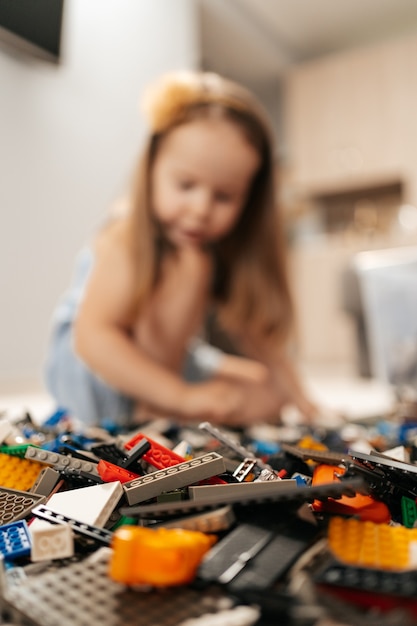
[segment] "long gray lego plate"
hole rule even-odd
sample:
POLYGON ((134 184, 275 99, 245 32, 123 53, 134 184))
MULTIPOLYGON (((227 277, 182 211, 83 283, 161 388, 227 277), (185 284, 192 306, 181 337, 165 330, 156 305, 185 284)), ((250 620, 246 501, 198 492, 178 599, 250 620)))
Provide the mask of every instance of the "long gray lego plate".
POLYGON ((225 603, 232 603, 220 590, 197 591, 188 587, 176 587, 163 589, 135 590, 111 580, 108 575, 109 557, 106 553, 104 558, 87 560, 28 578, 21 583, 7 587, 0 599, 1 613, 0 617, 6 622, 23 626, 178 626, 186 620, 204 615, 217 613, 225 609, 225 603))
POLYGON ((121 508, 119 512, 123 515, 145 518, 160 519, 167 517, 184 515, 218 507, 228 504, 242 507, 265 503, 291 502, 301 504, 305 502, 311 502, 315 499, 339 498, 343 495, 353 496, 357 493, 369 493, 366 482, 361 478, 355 477, 348 480, 336 481, 311 487, 293 487, 282 490, 278 490, 274 493, 266 494, 253 492, 244 496, 240 492, 235 495, 227 490, 227 495, 223 497, 224 490, 217 489, 218 498, 211 497, 208 499, 146 504, 121 508))

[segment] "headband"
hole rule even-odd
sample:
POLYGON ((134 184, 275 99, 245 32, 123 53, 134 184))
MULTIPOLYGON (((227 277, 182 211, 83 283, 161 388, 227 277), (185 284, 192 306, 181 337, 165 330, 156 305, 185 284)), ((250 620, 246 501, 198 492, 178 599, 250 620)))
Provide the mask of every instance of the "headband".
POLYGON ((197 105, 210 104, 216 104, 233 110, 248 111, 247 95, 244 99, 239 93, 242 89, 214 73, 204 72, 189 72, 185 71, 166 75, 161 78, 146 90, 142 102, 142 108, 152 133, 160 133, 167 129, 181 119, 189 108, 197 105))

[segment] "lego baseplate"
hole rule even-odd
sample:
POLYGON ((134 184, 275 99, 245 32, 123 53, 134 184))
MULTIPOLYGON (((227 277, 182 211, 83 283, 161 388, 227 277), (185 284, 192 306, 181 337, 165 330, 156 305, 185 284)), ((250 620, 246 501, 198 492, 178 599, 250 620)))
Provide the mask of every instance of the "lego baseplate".
POLYGON ((100 626, 180 626, 188 620, 207 614, 215 614, 233 606, 231 600, 219 589, 196 590, 188 587, 173 587, 160 590, 150 589, 130 589, 123 585, 113 581, 108 577, 109 554, 105 552, 98 558, 93 558, 45 573, 30 577, 16 584, 7 584, 0 597, 1 620, 21 626, 83 626, 100 624, 100 626))

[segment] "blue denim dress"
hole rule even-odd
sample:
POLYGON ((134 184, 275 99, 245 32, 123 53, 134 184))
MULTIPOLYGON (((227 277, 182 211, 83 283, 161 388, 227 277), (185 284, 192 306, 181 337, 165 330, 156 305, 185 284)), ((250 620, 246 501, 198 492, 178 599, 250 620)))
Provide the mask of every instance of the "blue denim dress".
MULTIPOLYGON (((58 405, 87 426, 100 425, 107 420, 121 427, 130 427, 135 402, 111 387, 92 372, 76 354, 73 345, 73 322, 77 313, 94 260, 92 249, 85 247, 77 255, 72 283, 60 300, 53 314, 44 372, 45 385, 58 405)), ((192 382, 197 382, 208 378, 213 375, 223 354, 220 350, 196 338, 190 343, 184 368, 184 378, 192 382)))

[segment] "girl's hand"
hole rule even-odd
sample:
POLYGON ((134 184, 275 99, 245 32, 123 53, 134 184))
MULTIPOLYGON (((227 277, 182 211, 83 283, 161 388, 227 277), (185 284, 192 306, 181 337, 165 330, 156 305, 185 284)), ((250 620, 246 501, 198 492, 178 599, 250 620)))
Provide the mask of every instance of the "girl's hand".
POLYGON ((195 421, 209 421, 216 424, 221 424, 247 427, 259 422, 278 423, 280 418, 280 410, 283 405, 283 399, 279 397, 271 385, 253 383, 246 381, 216 379, 206 382, 189 386, 186 392, 182 409, 185 419, 195 421))

